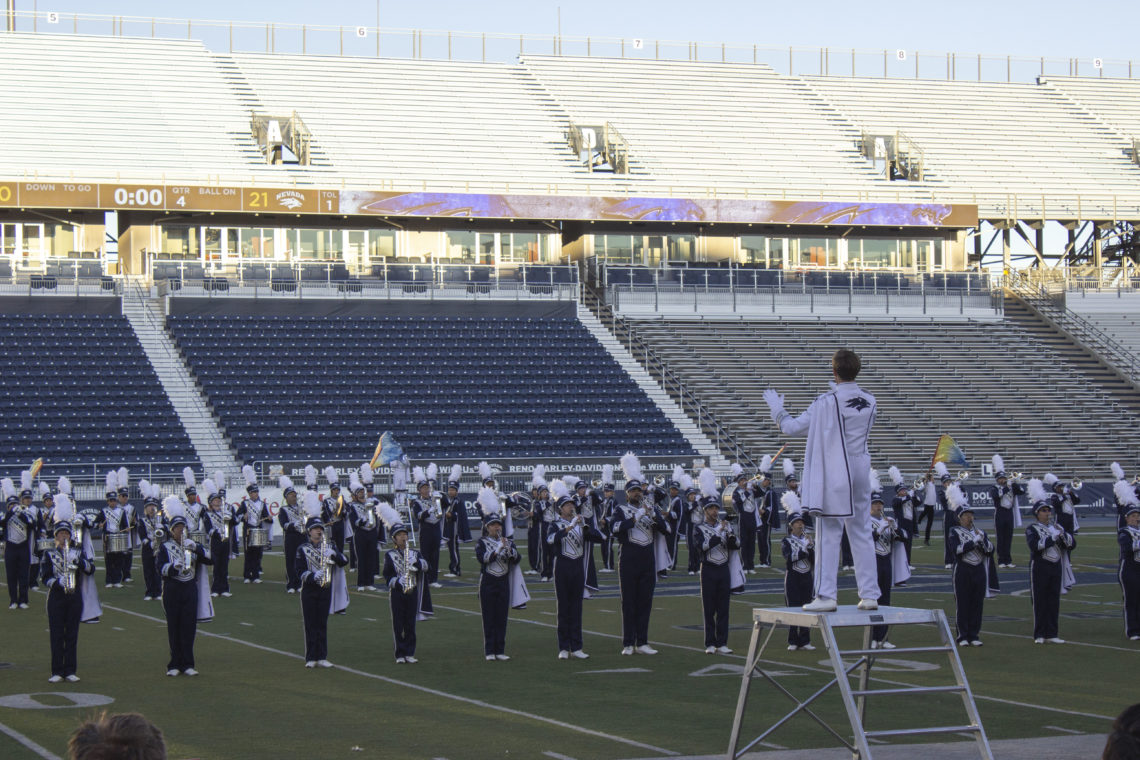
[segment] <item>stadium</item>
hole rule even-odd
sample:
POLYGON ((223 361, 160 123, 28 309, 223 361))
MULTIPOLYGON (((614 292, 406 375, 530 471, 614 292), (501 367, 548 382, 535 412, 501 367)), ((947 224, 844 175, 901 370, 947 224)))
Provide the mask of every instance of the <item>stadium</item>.
MULTIPOLYGON (((171 757, 637 758, 726 756, 798 705, 798 715, 748 747, 747 757, 1009 757, 1099 757, 1115 717, 1135 700, 1140 634, 1127 636, 1118 527, 1140 468, 1140 76, 1131 61, 1090 61, 483 34, 103 16, 10 10, 0 47, 0 317, 5 366, 0 375, 0 474, 17 487, 29 469, 39 538, 54 545, 40 489, 74 503, 78 524, 100 525, 108 489, 135 506, 184 496, 188 482, 236 510, 252 477, 273 521, 258 583, 241 583, 247 535, 233 536, 228 589, 197 627, 197 679, 167 678, 164 603, 143 595, 143 551, 132 546, 133 580, 105 585, 107 530, 90 534, 101 615, 79 630, 79 684, 50 684, 46 583, 21 607, 14 595, 17 559, 37 573, 36 555, 6 547, 11 608, 0 613, 0 756, 62 758, 76 725, 98 712, 141 712, 162 729, 171 757), (541 575, 543 531, 527 529, 536 470, 624 502, 630 479, 669 505, 669 484, 711 469, 722 517, 732 517, 737 464, 752 486, 772 470, 771 505, 786 504, 783 459, 803 478, 812 440, 783 433, 763 394, 777 388, 789 413, 803 412, 833 379, 833 352, 845 346, 862 358, 859 386, 879 400, 867 446, 890 505, 896 487, 918 491, 937 460, 991 539, 999 519, 992 492, 1001 456, 1013 483, 1052 477, 1080 505, 1070 587, 1058 603, 1064 647, 1036 648, 1029 551, 1019 521, 999 594, 985 601, 984 648, 954 646, 955 586, 939 508, 923 543, 914 531, 909 582, 894 586, 893 653, 881 655, 860 626, 813 631, 817 651, 785 651, 783 624, 757 660, 754 610, 788 608, 779 527, 767 537, 772 554, 730 599, 727 653, 705 644, 696 550, 682 538, 656 584, 649 635, 658 656, 623 656, 623 594, 617 575, 599 574, 580 615, 588 660, 560 662, 558 585, 541 575), (365 463, 375 468, 368 498, 392 504, 421 552, 415 467, 438 466, 429 500, 451 480, 475 540, 456 543, 460 563, 433 585, 434 616, 419 623, 419 664, 392 663, 389 596, 347 569, 347 612, 328 619, 330 670, 311 670, 283 541, 288 478, 302 493, 308 467, 322 500, 365 463), (530 601, 509 613, 507 663, 480 655, 480 465, 513 521, 530 601)), ((839 575, 841 612, 860 599, 852 571, 839 575)), ((1033 499, 1013 497, 1019 520, 1034 521, 1033 499)))

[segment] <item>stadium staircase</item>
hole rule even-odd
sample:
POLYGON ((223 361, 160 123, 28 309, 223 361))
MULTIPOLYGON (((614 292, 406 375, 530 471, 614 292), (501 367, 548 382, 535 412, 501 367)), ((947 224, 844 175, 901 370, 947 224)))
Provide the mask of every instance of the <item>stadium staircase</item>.
POLYGON ((242 482, 240 466, 217 419, 209 408, 205 397, 195 382, 177 348, 164 327, 161 300, 150 298, 146 290, 136 282, 129 282, 125 283, 122 301, 123 314, 130 323, 174 410, 187 433, 205 472, 211 474, 219 470, 224 471, 231 486, 242 482))
POLYGON ((663 413, 685 437, 699 454, 707 459, 710 466, 716 469, 727 469, 729 463, 713 442, 690 418, 677 403, 633 356, 624 344, 619 342, 591 310, 584 305, 578 304, 578 316, 580 321, 663 413))
POLYGON ((767 419, 762 391, 772 385, 787 394, 786 407, 795 414, 803 410, 831 379, 828 359, 837 346, 849 346, 861 354, 865 363, 860 384, 879 398, 879 415, 872 441, 873 462, 880 470, 895 464, 911 476, 927 469, 938 435, 949 432, 960 443, 975 469, 996 452, 1004 455, 1009 469, 1040 475, 1051 469, 1059 475, 1086 478, 1107 472, 1110 461, 1129 456, 1140 447, 1140 406, 1135 393, 1079 349, 1058 336, 1028 313, 998 322, 907 320, 858 321, 701 319, 629 320, 633 332, 646 342, 653 353, 753 456, 774 452, 787 441, 787 453, 800 463, 803 453, 803 440, 784 441, 767 419))
POLYGON ((1010 292, 1017 305, 1005 317, 1017 320, 1028 330, 1032 330, 1038 339, 1049 343, 1070 362, 1082 364, 1085 371, 1096 376, 1098 381, 1105 386, 1121 386, 1113 390, 1126 394, 1128 390, 1140 390, 1140 358, 1127 346, 1122 344, 1094 323, 1066 307, 1062 299, 1055 299, 1049 293, 1025 284, 1011 285, 1010 292))

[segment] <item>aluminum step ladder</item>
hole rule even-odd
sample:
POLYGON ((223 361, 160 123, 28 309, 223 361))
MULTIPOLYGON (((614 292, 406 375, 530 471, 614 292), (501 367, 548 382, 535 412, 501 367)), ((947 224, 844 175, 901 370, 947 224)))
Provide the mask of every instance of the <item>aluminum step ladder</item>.
POLYGON ((856 760, 872 760, 869 739, 917 735, 973 733, 982 759, 994 759, 952 635, 943 611, 884 606, 874 611, 863 611, 854 606, 840 606, 831 613, 806 612, 800 608, 754 608, 753 627, 732 727, 727 755, 728 760, 737 759, 801 712, 814 720, 851 752, 856 760), (763 654, 776 630, 783 625, 818 629, 834 673, 832 680, 805 698, 799 698, 781 684, 761 666, 763 654), (916 696, 955 692, 961 695, 968 724, 869 731, 864 728, 868 697, 892 695, 916 696), (877 657, 887 657, 913 653, 946 653, 955 677, 954 684, 936 686, 911 686, 884 688, 869 688, 871 670, 877 657), (797 705, 739 750, 741 728, 754 675, 762 677, 777 691, 797 705), (880 625, 898 626, 911 625, 933 625, 941 639, 937 645, 877 650, 870 649, 872 627, 880 625), (833 688, 837 687, 849 719, 853 738, 851 742, 810 709, 810 705, 833 688), (863 628, 862 648, 841 650, 836 639, 836 629, 863 628), (853 674, 858 676, 858 688, 852 688, 850 678, 853 674), (855 658, 853 662, 844 662, 844 656, 855 658), (769 627, 761 642, 764 626, 769 627))

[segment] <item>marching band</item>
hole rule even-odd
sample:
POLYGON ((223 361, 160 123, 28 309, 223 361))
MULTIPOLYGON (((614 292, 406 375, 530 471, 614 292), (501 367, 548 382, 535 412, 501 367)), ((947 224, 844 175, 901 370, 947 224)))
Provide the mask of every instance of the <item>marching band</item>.
MULTIPOLYGON (((430 588, 437 587, 441 545, 448 548, 448 577, 459 577, 459 545, 466 540, 469 503, 460 494, 461 467, 452 468, 444 495, 434 489, 437 467, 413 468, 414 495, 406 503, 411 525, 389 503, 372 495, 373 469, 367 464, 349 474, 348 501, 341 497, 336 470, 325 470, 330 496, 322 499, 316 487, 316 469, 308 466, 302 499, 288 477, 279 478, 283 502, 276 512, 261 498, 255 470, 244 467, 245 495, 237 505, 225 502, 221 472, 201 483, 187 470, 183 496, 167 496, 145 479, 137 483, 143 506, 137 514, 130 504, 129 476, 125 468, 106 474, 106 505, 89 518, 75 509, 69 481, 61 477, 56 491, 40 482, 41 506, 32 505, 33 477, 22 472, 19 491, 9 477, 0 481, 7 502, 1 517, 11 609, 25 609, 33 570, 47 592, 52 682, 75 681, 79 623, 99 620, 90 528, 102 528, 107 588, 122 588, 132 546, 141 549, 146 601, 163 599, 170 649, 167 675, 195 675, 194 642, 197 623, 213 618, 212 598, 231 596, 226 568, 231 554, 246 552, 242 574, 246 583, 262 583, 263 561, 275 530, 282 532, 288 593, 299 593, 305 629, 305 667, 328 667, 328 616, 347 610, 346 555, 336 538, 352 540, 358 562, 356 591, 376 591, 375 578, 382 575, 389 592, 396 662, 416 663, 416 623, 432 614, 430 588)), ((584 659, 583 602, 597 586, 593 547, 601 547, 602 571, 617 568, 622 620, 622 655, 658 653, 649 643, 649 623, 657 581, 675 562, 678 534, 687 533, 699 579, 706 653, 728 654, 729 595, 744 590, 745 573, 768 567, 770 532, 780 524, 771 474, 774 458, 765 456, 753 478, 735 464, 723 492, 714 471, 703 467, 696 481, 679 466, 668 480, 648 481, 635 454, 622 456, 626 500, 615 499, 614 467, 607 465, 592 485, 576 476, 547 482, 541 466, 532 472, 530 493, 500 494, 491 466, 481 462, 477 506, 483 530, 474 544, 485 659, 504 662, 508 611, 524 607, 529 598, 510 516, 529 518, 527 555, 532 573, 551 578, 557 602, 558 658, 584 659)), ((1064 482, 1051 473, 1023 482, 1022 473, 1006 474, 1001 456, 995 455, 990 500, 995 510, 996 542, 979 528, 961 483, 940 466, 910 485, 898 468, 890 467, 892 513, 877 472, 869 470, 869 520, 880 604, 890 605, 892 588, 907 585, 919 509, 934 501, 949 516, 945 556, 950 558, 958 645, 981 646, 982 604, 997 589, 997 569, 1013 569, 1012 529, 1021 524, 1019 497, 1027 496, 1033 516, 1026 527, 1034 643, 1059 643, 1060 596, 1073 584, 1071 552, 1076 548, 1080 481, 1064 482)), ((804 517, 792 461, 785 460, 786 486, 781 499, 787 533, 781 538, 785 604, 798 607, 818 599, 816 532, 804 517)), ((1114 500, 1118 516, 1119 574, 1127 639, 1140 642, 1140 492, 1114 462, 1114 500)), ((789 628, 788 649, 812 650, 809 629, 789 628)), ((886 626, 873 627, 871 648, 893 649, 886 626)))

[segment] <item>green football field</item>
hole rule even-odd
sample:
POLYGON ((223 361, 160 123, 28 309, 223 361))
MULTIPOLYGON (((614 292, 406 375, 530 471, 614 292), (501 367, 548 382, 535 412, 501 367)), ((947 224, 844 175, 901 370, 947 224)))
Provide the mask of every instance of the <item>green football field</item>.
MULTIPOLYGON (((198 678, 163 676, 168 653, 161 602, 142 602, 142 576, 136 564, 133 588, 99 590, 106 609, 101 623, 80 628, 79 684, 48 684, 49 654, 44 596, 34 594, 30 611, 0 611, 0 758, 64 756, 67 737, 81 719, 99 710, 143 712, 164 730, 173 758, 346 758, 380 756, 406 758, 637 758, 718 753, 726 748, 754 606, 782 606, 782 574, 770 569, 750 577, 748 593, 732 598, 731 656, 705 655, 696 580, 682 573, 659 585, 650 631, 658 656, 622 657, 616 575, 601 575, 603 592, 585 603, 585 661, 557 661, 553 588, 527 576, 533 598, 526 610, 512 611, 506 646, 511 662, 483 661, 473 552, 464 548, 464 577, 434 592, 436 617, 419 625, 418 665, 394 664, 386 594, 353 592, 348 616, 333 616, 329 624, 331 670, 305 670, 299 597, 284 594, 281 555, 267 557, 268 582, 259 586, 233 584, 234 598, 216 600, 216 619, 199 628, 196 650, 198 678)), ((1139 697, 1140 645, 1123 637, 1114 536, 1106 525, 1085 527, 1076 558, 1079 585, 1062 600, 1061 646, 1034 646, 1024 544, 1014 544, 1019 570, 1003 572, 1003 595, 985 602, 984 647, 961 651, 990 738, 998 739, 1104 733, 1119 710, 1139 697)), ((870 701, 868 725, 877 729, 965 722, 957 696, 938 695, 920 698, 882 697, 870 701)), ((937 543, 915 551, 916 576, 892 600, 899 606, 944 608, 953 623, 953 600, 937 543)), ((787 652, 780 631, 767 655, 783 686, 802 696, 828 681, 824 650, 787 652)), ((953 682, 944 654, 890 657, 889 653, 875 664, 880 684, 936 685, 953 682)), ((788 701, 757 679, 749 704, 746 739, 786 711, 788 701)), ((802 715, 771 737, 769 747, 832 747, 826 734, 802 715)), ((933 629, 914 627, 891 635, 899 646, 935 643, 933 629)), ((841 727, 845 718, 835 696, 816 703, 818 713, 841 727)), ((840 603, 854 603, 849 572, 840 603)))

